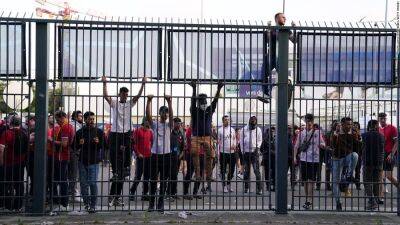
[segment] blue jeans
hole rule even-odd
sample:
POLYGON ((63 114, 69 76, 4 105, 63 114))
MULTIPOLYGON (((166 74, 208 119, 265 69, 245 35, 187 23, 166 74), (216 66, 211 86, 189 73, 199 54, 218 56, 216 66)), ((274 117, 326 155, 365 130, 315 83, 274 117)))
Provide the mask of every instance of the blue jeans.
POLYGON ((89 166, 83 165, 80 161, 79 166, 79 174, 81 190, 81 193, 83 197, 84 204, 93 208, 96 206, 98 189, 97 188, 97 180, 99 168, 98 164, 87 165, 89 166), (90 189, 90 195, 89 192, 89 187, 90 189))
POLYGON ((354 152, 351 152, 353 153, 347 155, 346 157, 338 159, 332 159, 332 172, 333 192, 333 193, 337 203, 338 202, 340 201, 340 195, 339 186, 340 178, 342 171, 343 168, 346 167, 350 168, 348 172, 347 176, 352 176, 356 167, 358 159, 358 154, 354 152))

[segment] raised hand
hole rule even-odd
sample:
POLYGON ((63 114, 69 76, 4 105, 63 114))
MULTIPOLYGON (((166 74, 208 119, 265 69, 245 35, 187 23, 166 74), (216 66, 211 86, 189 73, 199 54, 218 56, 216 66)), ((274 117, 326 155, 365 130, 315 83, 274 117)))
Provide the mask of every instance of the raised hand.
POLYGON ((171 102, 172 100, 172 96, 170 95, 165 95, 164 97, 167 102, 171 102))
POLYGON ((218 87, 217 85, 218 90, 222 89, 224 86, 224 85, 223 81, 219 81, 218 83, 218 87))
POLYGON ((101 79, 103 83, 104 81, 104 83, 107 82, 107 79, 105 75, 103 75, 101 79))
POLYGON ((147 98, 150 102, 154 97, 154 95, 148 95, 147 98))

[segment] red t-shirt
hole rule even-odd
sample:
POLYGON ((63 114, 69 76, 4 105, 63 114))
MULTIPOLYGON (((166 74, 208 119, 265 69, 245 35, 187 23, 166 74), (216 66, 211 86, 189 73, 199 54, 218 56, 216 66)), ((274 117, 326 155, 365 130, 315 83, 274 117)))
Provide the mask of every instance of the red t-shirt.
POLYGON ((150 157, 151 155, 151 149, 153 141, 153 131, 150 129, 146 129, 141 127, 139 128, 134 130, 132 137, 133 139, 133 146, 134 152, 138 155, 139 153, 145 157, 146 158, 150 157))
POLYGON ((51 152, 50 155, 51 155, 56 159, 60 161, 68 161, 70 156, 71 144, 73 142, 74 134, 74 128, 71 124, 67 123, 62 124, 62 125, 54 127, 51 135, 54 139, 55 141, 59 141, 61 142, 63 137, 67 137, 68 139, 68 146, 66 147, 62 147, 61 145, 57 145, 53 143, 50 143, 49 148, 51 152))
POLYGON ((397 129, 393 125, 389 124, 384 127, 380 127, 380 133, 383 134, 385 140, 385 144, 384 148, 386 153, 391 153, 398 135, 398 133, 397 129))
POLYGON ((5 145, 5 148, 3 156, 4 158, 4 165, 6 166, 10 166, 20 164, 24 162, 26 158, 26 153, 28 146, 28 137, 21 129, 15 128, 13 129, 8 129, 1 134, 0 137, 0 144, 5 145), (17 135, 19 136, 19 140, 16 140, 17 135))

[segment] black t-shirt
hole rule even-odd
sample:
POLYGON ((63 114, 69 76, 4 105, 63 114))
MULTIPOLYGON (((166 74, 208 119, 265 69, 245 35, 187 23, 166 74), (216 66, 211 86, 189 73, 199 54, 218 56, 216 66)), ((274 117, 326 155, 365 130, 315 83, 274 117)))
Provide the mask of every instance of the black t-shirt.
POLYGON ((101 159, 101 151, 99 151, 103 148, 104 138, 104 134, 102 130, 98 128, 94 127, 92 127, 84 126, 82 129, 78 130, 75 137, 75 141, 74 145, 77 150, 79 150, 80 161, 85 165, 90 165, 99 163, 101 159), (96 136, 99 140, 99 143, 95 144, 93 140, 96 136), (84 143, 83 145, 79 145, 80 139, 84 139, 84 143))
POLYGON ((216 102, 213 101, 210 106, 207 107, 205 111, 197 107, 192 105, 191 110, 190 108, 191 114, 192 135, 193 136, 200 136, 198 137, 206 136, 210 136, 212 132, 211 131, 212 116, 215 111, 216 107, 216 102))

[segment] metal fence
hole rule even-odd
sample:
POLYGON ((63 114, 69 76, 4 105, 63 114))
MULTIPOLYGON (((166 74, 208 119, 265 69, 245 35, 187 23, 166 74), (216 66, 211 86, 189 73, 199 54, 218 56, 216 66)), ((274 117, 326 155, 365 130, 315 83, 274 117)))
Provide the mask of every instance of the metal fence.
POLYGON ((370 26, 311 25, 284 27, 266 25, 181 23, 167 22, 56 20, 2 17, 0 25, 0 62, 2 98, 0 112, 4 118, 0 138, 3 157, 0 178, 0 203, 4 213, 10 212, 40 214, 51 212, 144 210, 175 211, 225 211, 274 210, 278 213, 285 213, 289 210, 340 211, 371 211, 398 213, 398 154, 388 155, 397 148, 398 100, 396 30, 370 26), (380 120, 385 139, 371 129, 367 130, 367 123, 381 112, 386 112, 388 127, 380 120), (380 160, 385 147, 383 170, 380 160), (344 128, 333 131, 337 124, 342 124, 344 128), (300 151, 306 142, 310 143, 304 152, 300 151), (313 121, 305 114, 314 114, 313 121))

